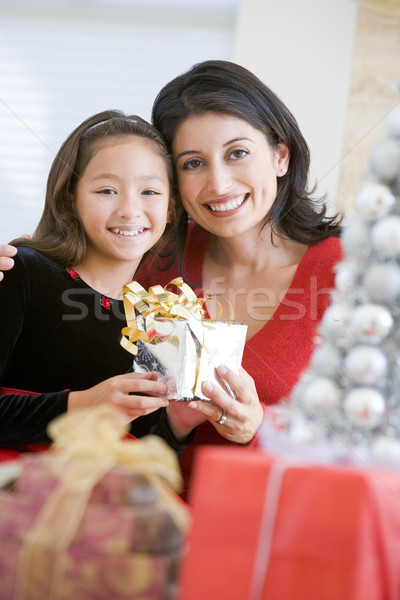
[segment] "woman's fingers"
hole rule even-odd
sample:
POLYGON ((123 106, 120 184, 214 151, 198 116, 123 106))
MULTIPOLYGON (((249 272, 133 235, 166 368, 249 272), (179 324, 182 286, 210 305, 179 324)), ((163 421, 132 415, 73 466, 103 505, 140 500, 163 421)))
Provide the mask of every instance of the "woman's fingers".
POLYGON ((17 249, 15 247, 5 244, 0 245, 0 282, 4 277, 3 271, 7 271, 11 269, 14 265, 14 260, 11 258, 17 253, 17 249))
POLYGON ((206 381, 203 385, 203 392, 213 402, 190 402, 191 407, 205 416, 214 426, 223 437, 239 443, 248 443, 255 435, 263 419, 263 410, 258 397, 253 379, 242 368, 238 375, 225 367, 220 367, 216 370, 222 381, 228 384, 235 397, 216 385, 206 381))
POLYGON ((15 256, 17 252, 17 248, 8 244, 0 244, 0 260, 4 257, 11 257, 15 256))

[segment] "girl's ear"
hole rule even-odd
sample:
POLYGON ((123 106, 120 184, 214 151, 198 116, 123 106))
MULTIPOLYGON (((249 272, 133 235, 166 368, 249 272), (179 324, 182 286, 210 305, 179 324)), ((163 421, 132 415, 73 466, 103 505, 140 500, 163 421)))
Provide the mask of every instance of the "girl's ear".
POLYGON ((278 145, 277 158, 278 156, 277 167, 277 176, 280 177, 284 176, 289 168, 290 156, 289 150, 286 144, 282 142, 279 142, 278 145))

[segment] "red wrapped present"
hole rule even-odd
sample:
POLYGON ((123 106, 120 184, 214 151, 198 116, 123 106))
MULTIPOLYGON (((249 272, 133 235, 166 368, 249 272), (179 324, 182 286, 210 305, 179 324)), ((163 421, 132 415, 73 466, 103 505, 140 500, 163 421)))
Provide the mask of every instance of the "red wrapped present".
POLYGON ((343 466, 292 464, 283 458, 248 449, 204 447, 198 450, 190 499, 192 507, 193 524, 188 541, 188 550, 182 565, 179 600, 398 600, 400 596, 400 472, 343 466))
POLYGON ((26 455, 19 462, 21 469, 12 485, 3 478, 4 485, 0 493, 0 600, 144 600, 175 600, 179 561, 188 519, 188 509, 172 489, 180 490, 181 478, 177 459, 174 453, 161 439, 149 436, 141 441, 122 441, 120 426, 122 414, 118 409, 100 404, 95 410, 66 413, 50 425, 50 434, 56 442, 52 450, 43 455, 26 455))

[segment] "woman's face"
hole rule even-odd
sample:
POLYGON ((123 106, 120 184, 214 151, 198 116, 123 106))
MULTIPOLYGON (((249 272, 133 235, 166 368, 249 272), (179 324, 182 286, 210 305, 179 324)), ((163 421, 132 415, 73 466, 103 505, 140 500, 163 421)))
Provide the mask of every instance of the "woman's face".
POLYGON ((277 177, 285 175, 289 162, 289 154, 287 146, 281 142, 275 151, 271 150, 264 133, 256 129, 246 121, 230 115, 221 115, 211 112, 198 116, 189 117, 179 126, 174 140, 173 151, 176 163, 179 189, 183 205, 192 219, 209 232, 221 237, 230 237, 252 230, 259 234, 259 226, 275 200, 277 192, 277 177))

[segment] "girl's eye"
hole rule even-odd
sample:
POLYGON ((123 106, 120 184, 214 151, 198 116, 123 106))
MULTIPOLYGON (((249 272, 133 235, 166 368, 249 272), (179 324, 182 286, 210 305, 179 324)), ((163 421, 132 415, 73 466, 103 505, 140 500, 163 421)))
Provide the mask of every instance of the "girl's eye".
POLYGON ((109 195, 113 195, 117 193, 115 190, 108 188, 103 188, 105 189, 98 190, 96 193, 100 194, 109 195))
POLYGON ((151 189, 147 189, 149 190, 145 190, 141 193, 144 195, 158 195, 159 193, 158 191, 151 189))
POLYGON ((242 158, 248 154, 248 151, 242 148, 240 148, 233 150, 230 154, 234 159, 238 159, 242 158))
POLYGON ((194 158, 189 160, 183 164, 183 169, 195 169, 199 168, 202 164, 202 162, 198 159, 197 159, 194 158))

